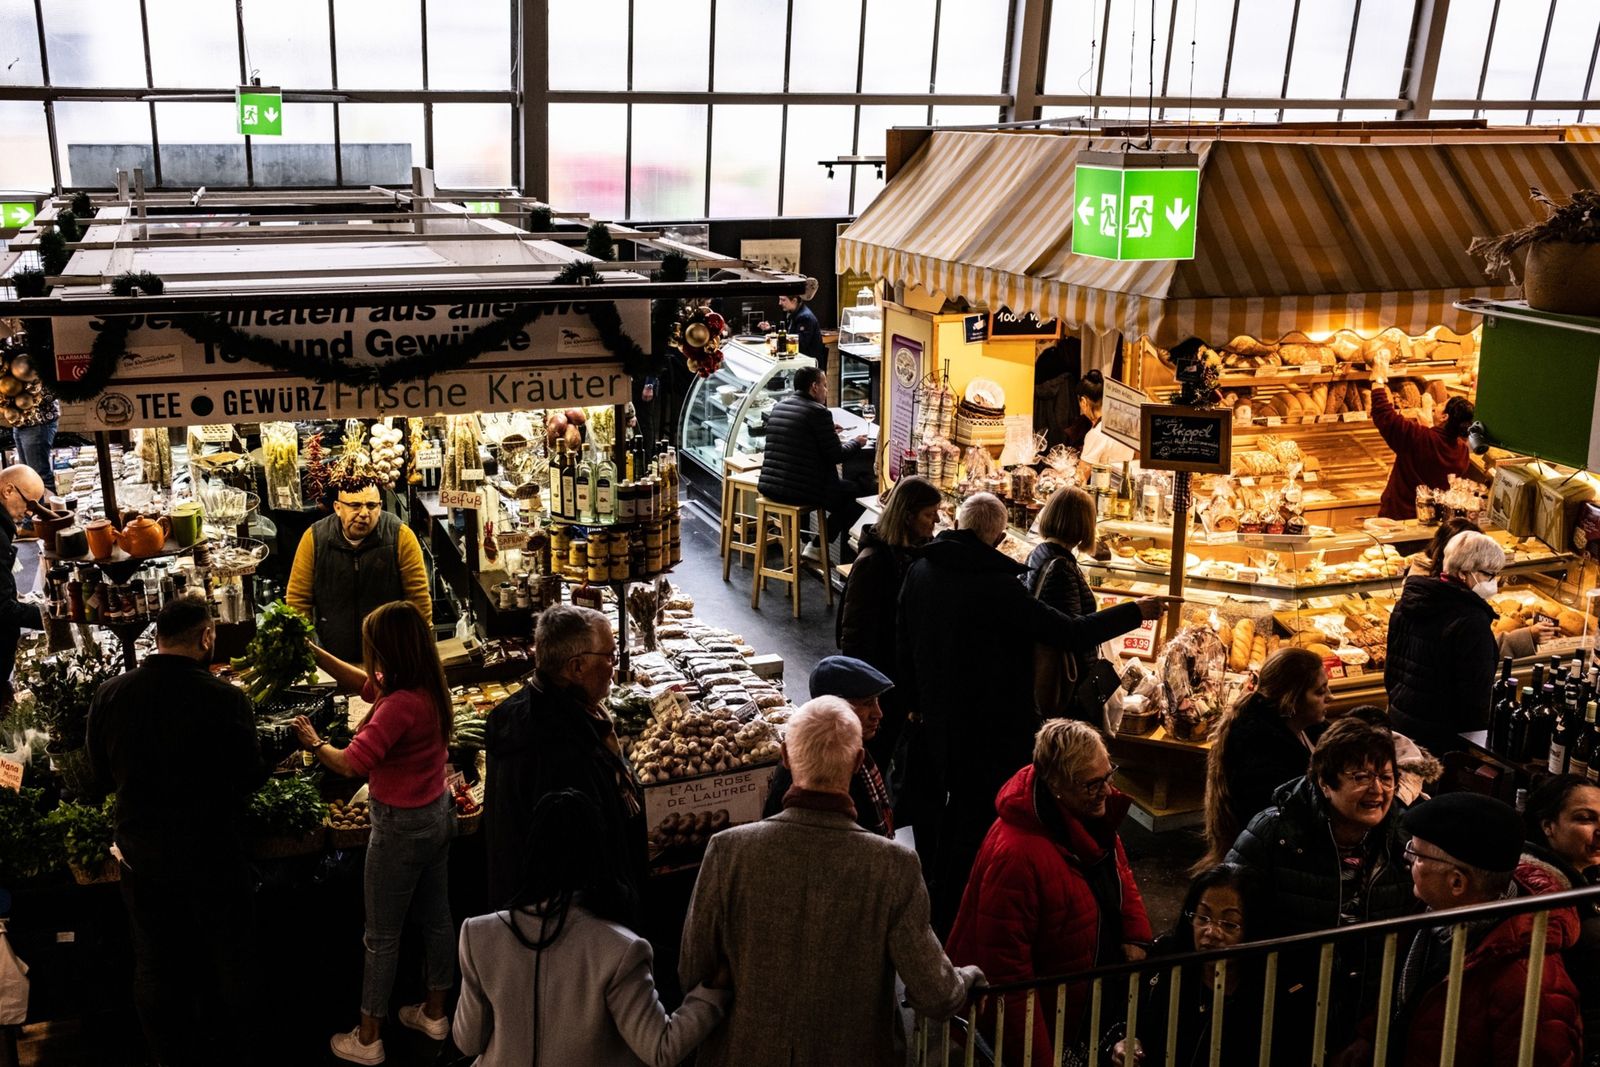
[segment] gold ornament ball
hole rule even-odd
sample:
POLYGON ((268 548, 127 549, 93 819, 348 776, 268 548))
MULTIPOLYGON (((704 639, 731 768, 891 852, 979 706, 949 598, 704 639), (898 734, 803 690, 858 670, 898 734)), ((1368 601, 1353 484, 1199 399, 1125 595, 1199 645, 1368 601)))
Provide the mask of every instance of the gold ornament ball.
POLYGON ((684 334, 685 341, 694 348, 703 348, 711 340, 711 334, 709 328, 704 323, 692 323, 685 329, 684 334))

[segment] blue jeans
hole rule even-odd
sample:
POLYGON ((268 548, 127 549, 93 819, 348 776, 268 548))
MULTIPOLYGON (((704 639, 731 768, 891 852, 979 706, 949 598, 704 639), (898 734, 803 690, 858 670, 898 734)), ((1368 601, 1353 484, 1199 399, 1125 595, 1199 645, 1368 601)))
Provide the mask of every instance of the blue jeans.
POLYGON ((14 429, 13 434, 21 462, 34 469, 42 477, 46 491, 54 495, 56 487, 51 458, 51 452, 57 431, 58 420, 53 419, 42 424, 14 429))
POLYGON ((381 1020, 387 1016, 397 963, 401 934, 409 912, 423 932, 427 990, 450 990, 455 978, 456 932, 449 904, 447 870, 451 839, 457 830, 454 801, 448 790, 436 801, 417 809, 395 808, 373 799, 370 803, 372 828, 364 870, 364 897, 366 914, 364 971, 361 1012, 381 1020))

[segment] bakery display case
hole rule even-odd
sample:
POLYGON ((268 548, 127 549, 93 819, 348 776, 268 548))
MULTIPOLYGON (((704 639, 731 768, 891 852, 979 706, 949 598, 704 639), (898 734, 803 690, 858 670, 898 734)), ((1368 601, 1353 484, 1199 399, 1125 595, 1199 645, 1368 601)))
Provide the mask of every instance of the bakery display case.
POLYGON ((791 354, 779 360, 767 351, 760 338, 735 338, 723 344, 724 363, 709 377, 695 379, 683 406, 681 430, 682 454, 690 460, 683 471, 694 490, 709 492, 708 500, 718 502, 725 461, 741 456, 748 466, 757 466, 764 451, 768 413, 790 388, 794 372, 817 364, 811 357, 791 354))
POLYGON ((879 404, 882 356, 883 310, 875 306, 859 306, 842 310, 838 348, 840 355, 839 405, 844 408, 871 421, 879 404))

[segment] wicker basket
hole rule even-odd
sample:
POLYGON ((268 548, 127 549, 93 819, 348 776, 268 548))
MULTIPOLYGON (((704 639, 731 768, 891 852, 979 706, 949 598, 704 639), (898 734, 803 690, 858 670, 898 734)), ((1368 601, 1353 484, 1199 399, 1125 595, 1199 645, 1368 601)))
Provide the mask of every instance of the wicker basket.
POLYGON ((954 431, 954 441, 958 446, 967 447, 973 446, 992 447, 1003 446, 1005 442, 1005 417, 1003 409, 984 408, 963 399, 957 407, 954 431))
POLYGON ((470 814, 457 813, 457 836, 467 836, 477 833, 480 827, 484 808, 480 807, 470 814))
POLYGON ((346 850, 367 847, 371 833, 370 823, 363 828, 354 830, 335 828, 331 822, 325 822, 328 838, 328 843, 335 849, 346 850))
POLYGON ((251 842, 251 856, 261 860, 283 859, 320 852, 326 840, 326 827, 319 825, 316 829, 297 835, 273 835, 255 838, 251 842))
POLYGON ((99 865, 92 867, 84 867, 72 861, 68 864, 75 882, 80 885, 102 884, 120 881, 120 864, 114 857, 108 856, 99 865))

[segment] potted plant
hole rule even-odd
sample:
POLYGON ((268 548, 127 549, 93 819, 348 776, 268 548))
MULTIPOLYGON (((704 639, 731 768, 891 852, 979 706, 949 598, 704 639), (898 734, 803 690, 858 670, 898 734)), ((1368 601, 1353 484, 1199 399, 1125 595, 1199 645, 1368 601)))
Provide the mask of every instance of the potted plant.
POLYGON ((45 791, 39 788, 24 787, 18 790, 0 788, 0 886, 10 886, 22 881, 47 875, 60 869, 64 860, 60 836, 49 823, 45 791))
POLYGON ((1557 203, 1535 187, 1531 197, 1547 209, 1548 218, 1494 238, 1475 238, 1469 246, 1468 253, 1481 256, 1491 277, 1507 271, 1515 281, 1513 266, 1515 254, 1526 250, 1522 284, 1524 297, 1530 307, 1558 313, 1600 317, 1600 192, 1579 189, 1567 203, 1557 203))
POLYGON ((247 820, 253 841, 252 853, 259 859, 285 858, 319 851, 323 847, 327 809, 315 785, 297 776, 270 779, 250 800, 247 820))
POLYGON ((40 657, 19 672, 24 686, 32 695, 36 721, 49 735, 46 751, 65 788, 75 796, 86 795, 89 790, 89 764, 86 748, 87 722, 89 706, 100 686, 122 672, 121 660, 91 643, 81 650, 40 657))
POLYGON ((62 850, 75 881, 82 886, 119 880, 119 864, 109 851, 113 843, 115 824, 115 794, 111 794, 100 806, 65 801, 48 817, 48 821, 60 838, 62 850))

